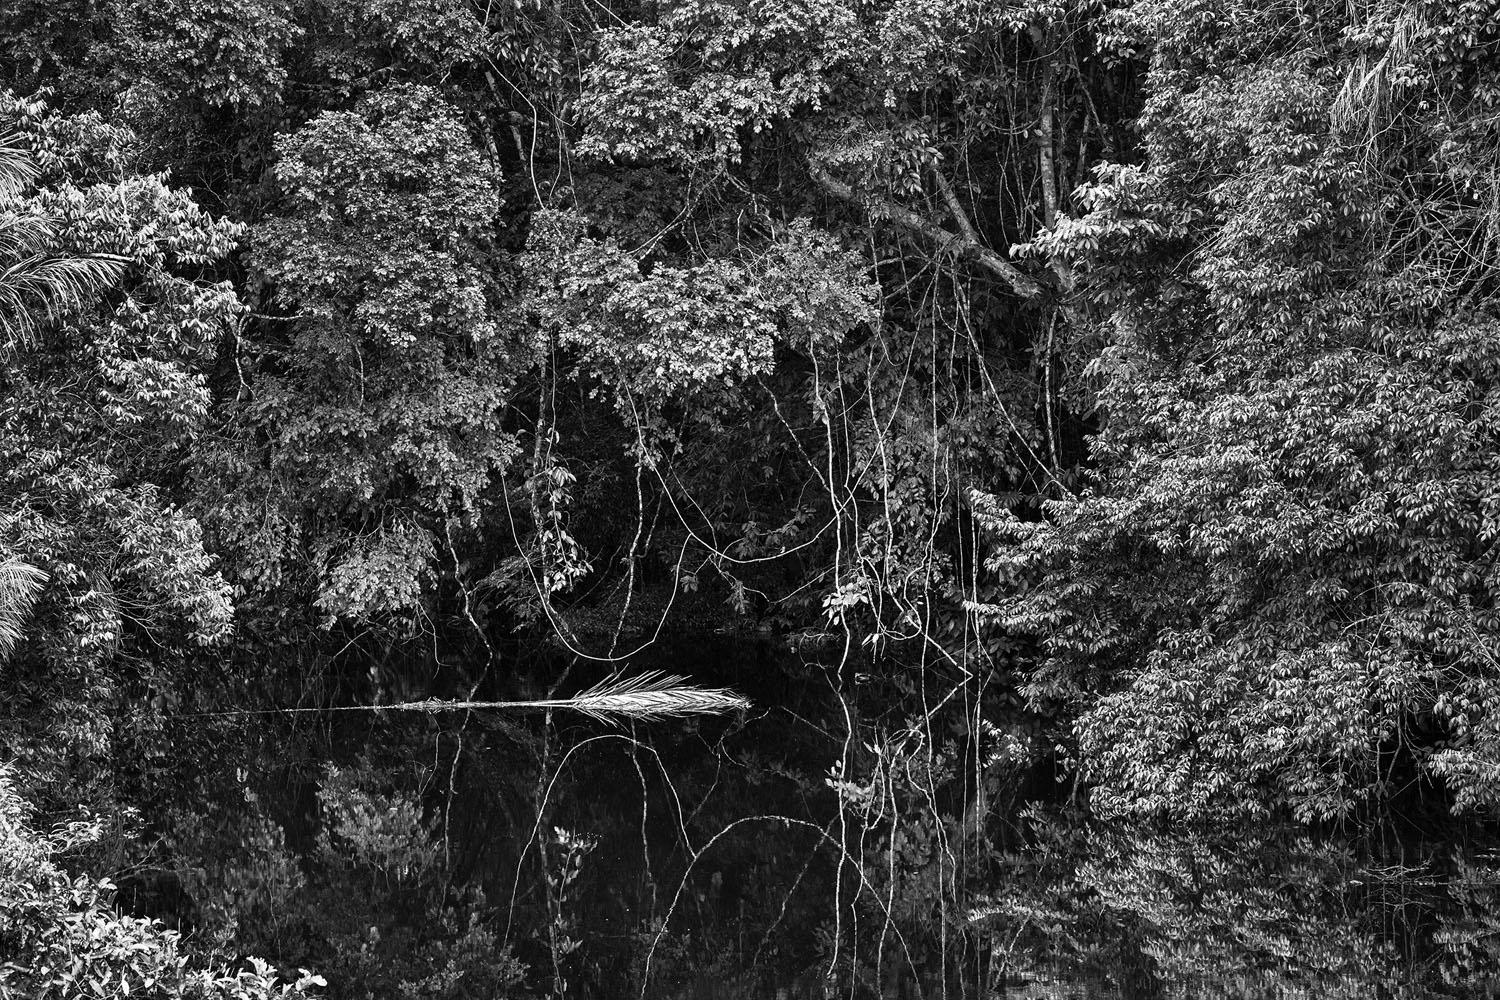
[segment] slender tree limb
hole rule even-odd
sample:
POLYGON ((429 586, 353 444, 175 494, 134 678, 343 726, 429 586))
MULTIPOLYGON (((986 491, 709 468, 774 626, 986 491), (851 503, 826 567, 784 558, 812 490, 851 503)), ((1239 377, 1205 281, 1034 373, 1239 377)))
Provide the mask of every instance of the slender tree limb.
POLYGON ((1049 34, 1033 26, 1030 30, 1031 38, 1044 63, 1039 119, 1038 164, 1043 190, 1044 223, 1050 227, 1056 223, 1059 201, 1056 175, 1054 122, 1056 98, 1055 92, 1057 72, 1055 50, 1049 34))
POLYGON ((966 239, 975 244, 982 244, 980 237, 958 199, 951 185, 939 170, 933 169, 934 180, 943 199, 960 230, 966 239))
MULTIPOLYGON (((809 164, 810 175, 827 193, 840 200, 853 204, 871 204, 880 216, 926 237, 936 243, 941 250, 950 250, 976 263, 1001 279, 1023 298, 1035 298, 1042 294, 1043 286, 1022 272, 980 241, 971 224, 960 209, 955 214, 964 233, 955 233, 904 207, 882 200, 869 202, 858 195, 851 186, 835 178, 816 162, 809 164)), ((957 205, 955 197, 950 209, 957 205)))
MULTIPOLYGON (((1057 178, 1055 121, 1057 105, 1058 67, 1059 54, 1052 34, 1033 26, 1029 30, 1032 41, 1044 63, 1038 130, 1038 168, 1043 190, 1043 216, 1046 227, 1050 228, 1056 225, 1060 210, 1060 199, 1057 178)), ((1050 265, 1065 291, 1071 291, 1075 282, 1072 270, 1064 259, 1054 258, 1050 265)))

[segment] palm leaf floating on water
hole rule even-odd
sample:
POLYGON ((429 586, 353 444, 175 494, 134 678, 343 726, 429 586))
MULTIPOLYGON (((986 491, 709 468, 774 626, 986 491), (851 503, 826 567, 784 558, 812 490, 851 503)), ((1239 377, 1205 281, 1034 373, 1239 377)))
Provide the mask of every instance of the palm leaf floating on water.
POLYGON ((199 716, 220 716, 338 711, 413 711, 431 713, 455 711, 573 710, 612 725, 625 718, 646 721, 706 714, 721 714, 751 707, 749 700, 727 688, 705 688, 694 686, 684 676, 651 670, 627 679, 617 673, 578 694, 566 698, 508 701, 456 701, 429 699, 383 705, 348 706, 195 713, 199 716))
POLYGON ((616 674, 569 698, 532 701, 491 703, 491 707, 543 709, 569 709, 581 712, 601 721, 612 722, 617 717, 650 720, 701 714, 718 714, 750 707, 748 700, 728 689, 694 687, 684 676, 667 674, 659 670, 652 670, 628 679, 616 674))

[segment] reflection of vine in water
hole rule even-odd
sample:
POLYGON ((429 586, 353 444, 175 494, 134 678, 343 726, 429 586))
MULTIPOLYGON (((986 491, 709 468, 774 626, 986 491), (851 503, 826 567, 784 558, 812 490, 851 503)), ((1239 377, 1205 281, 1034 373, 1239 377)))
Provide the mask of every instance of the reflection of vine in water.
MULTIPOLYGON (((672 593, 657 617, 640 628, 650 643, 662 635, 682 581, 715 570, 735 593, 762 592, 735 575, 818 551, 823 569, 770 603, 799 601, 812 584, 824 587, 822 629, 807 636, 802 648, 822 651, 806 662, 824 677, 842 723, 841 749, 826 782, 835 833, 825 844, 835 857, 822 978, 833 984, 862 982, 878 991, 891 976, 942 983, 978 982, 980 956, 960 915, 989 854, 987 822, 994 799, 1010 790, 1031 759, 1024 728, 999 729, 983 712, 989 682, 1003 669, 1004 645, 982 635, 966 606, 981 603, 977 533, 967 522, 964 503, 988 456, 962 442, 998 430, 1016 454, 1014 469, 1030 466, 1046 482, 1052 472, 1031 447, 1037 428, 1017 426, 972 332, 967 288, 955 270, 939 267, 920 297, 926 316, 908 325, 881 323, 859 358, 809 356, 805 402, 820 441, 804 440, 789 421, 797 397, 778 400, 775 389, 761 381, 788 442, 824 493, 822 519, 792 518, 804 526, 770 548, 717 540, 710 519, 653 435, 656 425, 626 392, 636 437, 636 527, 626 560, 626 592, 603 651, 580 647, 566 611, 555 608, 545 569, 532 574, 539 604, 560 629, 567 652, 584 661, 616 661, 629 613, 639 540, 668 533, 653 519, 649 525, 639 477, 648 473, 682 537, 671 573, 672 593), (898 694, 898 722, 860 713, 864 690, 898 694), (944 364, 966 369, 977 401, 964 399, 931 376, 944 364), (966 331, 957 341, 941 343, 939 330, 966 331)), ((784 824, 807 824, 801 817, 782 816, 784 824)), ((707 840, 710 846, 739 821, 707 840)))
MULTIPOLYGON (((804 668, 824 680, 839 723, 837 756, 802 781, 829 833, 828 929, 819 978, 841 987, 898 975, 941 986, 980 976, 963 903, 985 877, 995 800, 1015 793, 1035 754, 1009 694, 1010 648, 968 610, 992 598, 969 505, 974 489, 1012 491, 1021 501, 1061 490, 1059 460, 1070 460, 1060 374, 1068 336, 1052 293, 992 249, 1052 221, 1088 165, 1086 116, 1076 161, 1018 139, 1040 116, 1050 144, 1070 139, 1066 87, 1091 83, 1060 51, 1061 39, 1015 33, 1011 25, 953 57, 1003 72, 1008 83, 987 98, 994 126, 954 118, 901 135, 865 134, 863 118, 788 123, 775 151, 746 148, 747 168, 651 167, 640 175, 681 195, 645 234, 609 220, 641 208, 570 200, 597 164, 575 156, 559 130, 559 167, 572 185, 535 191, 541 204, 523 267, 533 279, 532 306, 545 329, 527 491, 533 535, 510 523, 525 579, 538 614, 574 665, 653 657, 690 592, 721 588, 734 612, 722 629, 753 621, 797 635, 804 668), (592 442, 585 422, 558 392, 559 373, 569 369, 615 404, 627 457, 604 513, 630 517, 603 541, 614 553, 589 551, 573 474, 592 442), (812 180, 822 226, 841 241, 808 229, 754 189, 749 161, 764 154, 812 180), (769 326, 777 358, 746 366, 715 352, 724 302, 735 305, 729 345, 738 349, 769 326), (776 311, 779 295, 807 307, 806 286, 826 285, 829 300, 862 303, 865 283, 880 290, 876 309, 776 311), (686 307, 692 336, 659 332, 686 307), (844 268, 838 243, 861 247, 862 268, 844 268), (992 205, 972 192, 992 172, 1000 192, 992 205), (755 294, 736 299, 747 274, 755 294), (1046 79, 1040 102, 1029 84, 1046 79)), ((589 82, 586 147, 607 148, 620 117, 589 82)), ((556 773, 548 743, 534 803, 540 827, 556 773)), ((642 855, 651 870, 645 805, 649 761, 631 751, 642 794, 642 855)), ((946 81, 912 89, 924 115, 949 98, 946 81)), ((631 117, 630 143, 649 143, 650 130, 631 117)), ((704 843, 743 829, 734 816, 704 843)))

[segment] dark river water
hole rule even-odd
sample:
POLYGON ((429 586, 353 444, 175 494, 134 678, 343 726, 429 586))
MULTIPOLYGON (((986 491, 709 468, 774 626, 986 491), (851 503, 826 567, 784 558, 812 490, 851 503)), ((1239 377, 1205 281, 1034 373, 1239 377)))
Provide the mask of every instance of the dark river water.
POLYGON ((733 681, 756 705, 737 715, 609 726, 583 717, 529 713, 344 713, 225 724, 222 772, 203 778, 213 809, 174 848, 203 862, 181 882, 192 899, 183 928, 281 963, 325 970, 333 997, 533 996, 686 998, 961 997, 1403 998, 1500 996, 1500 843, 1493 824, 1457 821, 1419 798, 1363 819, 1314 829, 1266 820, 1225 820, 1192 828, 1099 822, 1052 772, 1025 723, 970 725, 974 712, 939 708, 923 718, 860 716, 856 683, 781 667, 752 674, 732 657, 700 668, 714 683, 733 681))

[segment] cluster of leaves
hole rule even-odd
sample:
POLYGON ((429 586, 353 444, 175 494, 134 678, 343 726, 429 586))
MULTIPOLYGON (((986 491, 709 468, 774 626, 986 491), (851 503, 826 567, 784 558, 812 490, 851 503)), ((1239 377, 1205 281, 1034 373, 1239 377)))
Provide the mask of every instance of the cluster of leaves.
MULTIPOLYGON (((186 677, 238 628, 227 690, 250 688, 267 650, 287 650, 288 689, 348 698, 395 661, 399 685, 519 684, 490 670, 544 635, 583 653, 615 656, 627 636, 750 625, 796 637, 816 668, 855 669, 874 703, 845 721, 883 731, 920 703, 924 723, 980 732, 986 684, 1059 724, 1058 743, 1103 812, 1344 814, 1409 773, 1443 784, 1461 808, 1500 802, 1497 401, 1497 32, 1490 2, 1269 6, 1245 0, 1037 0, 1003 5, 923 0, 676 0, 659 4, 170 0, 24 9, 0 26, 2 78, 31 96, 0 99, 0 174, 0 311, 0 567, 13 555, 46 577, 10 662, 0 748, 25 759, 46 802, 124 796, 104 763, 125 740, 153 746, 186 677)), ((342 890, 312 888, 266 816, 207 835, 194 892, 225 948, 339 905, 342 890), (215 870, 236 835, 254 865, 215 870)), ((424 818, 331 777, 325 850, 414 891, 426 920, 445 921, 424 818)), ((894 833, 865 831, 908 925, 953 913, 952 843, 980 843, 983 823, 948 828, 935 810, 894 833)), ((973 746, 901 793, 963 784, 973 746)), ((325 926, 305 954, 380 949, 325 926)), ((839 792, 862 788, 846 753, 839 792)))
POLYGON ((228 284, 209 280, 210 269, 228 252, 241 227, 212 218, 161 176, 129 172, 131 135, 91 114, 65 118, 37 102, 5 96, 0 113, 30 176, 4 194, 0 217, 7 243, 6 280, 23 291, 16 305, 28 312, 23 322, 8 322, 0 353, 0 546, 47 576, 26 640, 8 669, 6 749, 45 773, 108 754, 111 729, 104 715, 125 684, 145 688, 171 682, 158 676, 179 652, 221 643, 231 628, 230 596, 176 487, 184 448, 206 426, 210 404, 208 377, 219 343, 239 322, 243 310, 228 284))
MULTIPOLYGON (((1496 607, 1493 518, 1500 495, 1494 392, 1500 372, 1488 210, 1466 175, 1449 167, 1454 124, 1474 143, 1493 126, 1479 45, 1463 58, 1464 88, 1450 91, 1395 65, 1409 59, 1454 82, 1451 60, 1426 42, 1376 41, 1384 56, 1320 60, 1328 35, 1361 30, 1332 7, 1318 9, 1312 33, 1267 11, 1214 14, 1214 31, 1155 4, 1135 4, 1125 27, 1152 57, 1151 95, 1142 117, 1143 163, 1101 166, 1080 195, 1087 214, 1060 222, 1032 246, 1073 261, 1085 296, 1112 333, 1095 366, 1106 423, 1092 450, 1100 465, 1085 492, 1047 505, 1045 520, 1025 523, 998 511, 987 520, 1006 540, 993 563, 1033 583, 991 610, 1004 623, 1039 634, 1047 652, 1028 689, 1036 701, 1074 715, 1079 764, 1099 785, 1095 802, 1108 810, 1192 812, 1289 806, 1306 818, 1341 814, 1380 791, 1401 753, 1414 753, 1422 773, 1443 779, 1461 808, 1495 801, 1496 607), (1380 122, 1375 135, 1352 125, 1363 114, 1380 122), (1441 99, 1448 113, 1435 119, 1427 108, 1441 99)), ((1482 17, 1457 7, 1441 16, 1482 17)))
POLYGON ((640 261, 613 242, 589 239, 581 218, 547 212, 532 221, 530 253, 522 260, 533 307, 539 318, 535 334, 575 353, 588 374, 642 398, 641 406, 679 397, 713 380, 732 385, 772 371, 778 346, 810 355, 837 348, 845 332, 874 319, 874 292, 856 259, 835 241, 804 223, 794 223, 765 246, 739 248, 744 260, 716 258, 682 268, 659 262, 643 275, 640 261))
POLYGON ((433 532, 450 513, 478 518, 477 502, 514 454, 514 438, 501 425, 514 363, 495 308, 501 275, 488 268, 500 205, 494 170, 474 148, 454 109, 430 88, 397 86, 371 94, 352 111, 326 112, 279 142, 276 177, 283 193, 278 214, 259 223, 250 237, 249 262, 270 306, 285 312, 243 347, 253 390, 231 410, 225 445, 206 459, 202 475, 237 482, 232 504, 217 504, 210 514, 220 543, 234 552, 242 588, 263 593, 288 584, 282 565, 289 551, 310 547, 318 564, 312 599, 331 619, 359 621, 414 614, 437 551, 433 532), (285 499, 258 518, 249 509, 268 493, 285 499))

